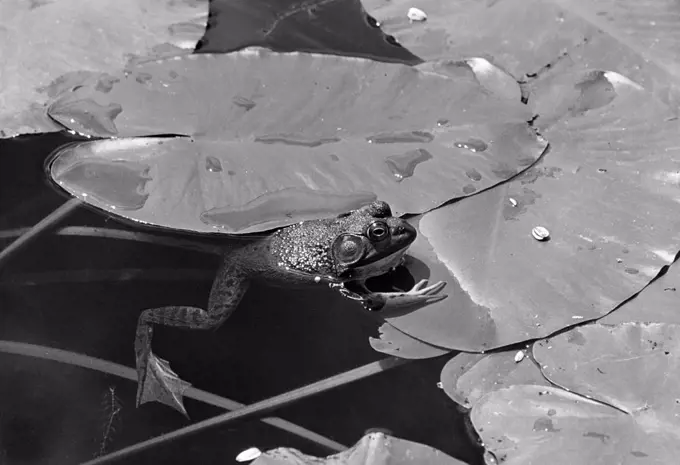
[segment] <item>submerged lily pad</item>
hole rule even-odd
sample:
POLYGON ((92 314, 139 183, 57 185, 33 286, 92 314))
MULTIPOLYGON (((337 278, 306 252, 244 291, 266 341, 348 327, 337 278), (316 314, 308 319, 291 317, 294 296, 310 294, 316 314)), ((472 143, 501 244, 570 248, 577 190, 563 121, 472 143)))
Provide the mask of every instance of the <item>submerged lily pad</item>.
POLYGON ((454 198, 463 197, 496 185, 533 164, 547 145, 525 122, 530 118, 525 105, 495 98, 484 91, 473 76, 455 79, 403 65, 380 63, 363 59, 295 53, 279 54, 262 50, 248 50, 228 55, 196 55, 142 64, 122 76, 101 75, 59 95, 49 108, 49 115, 70 129, 91 136, 124 138, 157 134, 176 134, 188 137, 129 139, 87 142, 70 146, 57 153, 49 173, 64 189, 92 205, 134 221, 197 232, 250 233, 337 213, 379 198, 388 202, 397 213, 424 213, 454 198))

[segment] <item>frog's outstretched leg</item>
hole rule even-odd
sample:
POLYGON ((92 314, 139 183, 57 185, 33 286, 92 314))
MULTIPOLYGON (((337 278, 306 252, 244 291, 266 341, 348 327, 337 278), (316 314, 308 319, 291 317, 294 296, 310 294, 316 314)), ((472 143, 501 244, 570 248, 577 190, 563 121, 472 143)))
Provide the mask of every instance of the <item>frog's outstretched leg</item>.
POLYGON ((168 362, 156 356, 151 349, 154 324, 190 329, 216 329, 227 319, 236 308, 247 290, 249 283, 245 273, 235 266, 224 262, 215 279, 211 291, 207 311, 201 308, 185 306, 171 306, 145 310, 139 317, 136 333, 135 346, 136 363, 138 376, 137 406, 149 401, 157 401, 170 406, 187 415, 182 399, 183 392, 191 385, 180 379, 171 369, 168 362))

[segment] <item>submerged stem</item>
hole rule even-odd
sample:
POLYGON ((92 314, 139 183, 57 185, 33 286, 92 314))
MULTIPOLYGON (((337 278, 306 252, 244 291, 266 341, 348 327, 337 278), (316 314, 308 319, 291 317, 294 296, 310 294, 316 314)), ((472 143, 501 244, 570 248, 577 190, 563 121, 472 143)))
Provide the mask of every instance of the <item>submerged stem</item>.
MULTIPOLYGON (((90 369, 117 376, 137 382, 137 374, 134 369, 101 359, 69 351, 43 346, 12 341, 0 340, 0 352, 45 359, 90 369)), ((262 422, 311 441, 333 452, 339 452, 345 450, 346 446, 300 426, 280 418, 275 417, 261 418, 262 422)), ((247 405, 192 387, 185 392, 185 396, 219 407, 229 410, 241 411, 247 405)), ((110 455, 100 456, 103 461, 93 463, 105 463, 110 455)), ((165 436, 161 436, 155 439, 160 439, 165 436)))
POLYGON ((243 420, 260 416, 279 408, 309 397, 391 369, 410 362, 410 360, 393 357, 389 357, 325 379, 245 407, 241 409, 214 417, 154 438, 150 439, 86 462, 80 465, 98 465, 107 464, 149 449, 208 429, 217 426, 225 426, 239 420, 243 420))
POLYGON ((46 230, 53 226, 60 221, 81 204, 80 200, 73 198, 64 203, 44 218, 16 240, 0 252, 0 267, 15 253, 20 250, 46 230))

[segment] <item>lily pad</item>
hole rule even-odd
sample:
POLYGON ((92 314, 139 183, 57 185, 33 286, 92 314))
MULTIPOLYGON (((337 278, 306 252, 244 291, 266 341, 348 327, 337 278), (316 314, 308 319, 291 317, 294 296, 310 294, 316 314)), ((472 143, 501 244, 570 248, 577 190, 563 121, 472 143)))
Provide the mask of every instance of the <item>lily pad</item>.
POLYGON ((572 68, 614 70, 639 83, 671 107, 677 108, 680 100, 680 71, 676 65, 680 56, 680 30, 677 26, 677 6, 672 2, 644 1, 534 0, 506 0, 498 2, 419 0, 417 4, 404 0, 364 0, 365 7, 380 23, 384 31, 395 36, 400 43, 425 60, 447 58, 482 57, 521 81, 530 81, 543 73, 572 68), (428 13, 427 22, 409 22, 406 13, 413 5, 428 13))
POLYGON ((64 189, 92 205, 131 220, 154 225, 197 232, 251 233, 341 212, 378 198, 387 201, 397 213, 424 213, 452 199, 472 194, 501 183, 536 161, 547 144, 526 124, 529 115, 525 106, 489 95, 473 77, 455 79, 403 65, 380 63, 364 59, 295 53, 279 54, 263 50, 248 50, 227 55, 195 55, 141 64, 123 75, 101 75, 57 96, 49 109, 49 115, 71 130, 91 136, 122 138, 158 134, 176 134, 188 137, 128 139, 88 142, 70 146, 57 153, 49 173, 64 189))
POLYGON ((680 326, 675 324, 645 323, 630 322, 614 326, 597 324, 576 328, 558 336, 534 344, 534 355, 544 374, 552 383, 627 413, 635 420, 635 435, 616 446, 619 451, 644 459, 644 463, 673 463, 680 452, 680 422, 680 400, 673 386, 680 384, 680 326))
POLYGON ((495 457, 495 462, 507 465, 535 465, 549 463, 553 465, 589 464, 672 463, 672 460, 664 462, 644 461, 646 454, 631 446, 635 436, 635 423, 629 415, 608 406, 556 388, 531 385, 516 385, 488 393, 473 407, 471 419, 486 448, 495 457), (636 459, 644 459, 640 462, 632 462, 636 459))
POLYGON ((421 359, 437 357, 450 352, 450 349, 441 348, 418 340, 411 337, 400 331, 387 323, 384 323, 379 329, 379 338, 369 338, 370 345, 375 350, 396 357, 410 359, 421 359))
POLYGON ((0 137, 8 137, 24 133, 60 130, 57 126, 45 116, 42 105, 59 91, 77 84, 90 75, 122 69, 130 60, 140 56, 153 57, 190 53, 203 33, 208 10, 208 1, 185 2, 148 0, 102 0, 95 3, 75 0, 41 1, 3 0, 0 5, 0 75, 2 79, 0 90, 0 137))
POLYGON ((455 356, 442 368, 441 377, 442 387, 449 397, 463 407, 470 409, 487 393, 517 384, 527 385, 550 386, 529 354, 524 350, 511 350, 486 355, 462 353, 455 356))
POLYGON ((680 324, 680 314, 678 307, 680 292, 680 266, 675 262, 664 275, 655 280, 634 298, 603 318, 599 322, 603 324, 617 324, 631 321, 680 324))
POLYGON ((431 266, 433 279, 446 279, 449 298, 408 314, 387 319, 404 333, 435 345, 462 350, 484 350, 549 335, 559 329, 605 315, 649 283, 663 267, 671 263, 680 247, 680 206, 677 201, 677 160, 680 156, 680 125, 666 106, 637 85, 615 73, 592 70, 588 73, 571 73, 572 82, 582 93, 565 95, 565 102, 576 102, 584 92, 595 104, 565 113, 542 131, 552 146, 541 162, 507 183, 424 215, 419 224, 420 239, 412 247, 410 252, 431 266), (548 229, 550 240, 538 241, 531 233, 538 226, 548 229), (613 92, 615 98, 595 100, 596 94, 613 92))
POLYGON ((380 433, 374 432, 366 435, 352 447, 340 453, 323 458, 307 455, 295 449, 289 448, 279 448, 265 452, 252 462, 253 465, 316 465, 320 464, 331 465, 380 465, 388 463, 394 465, 418 463, 433 465, 464 465, 464 463, 445 454, 431 447, 380 433))

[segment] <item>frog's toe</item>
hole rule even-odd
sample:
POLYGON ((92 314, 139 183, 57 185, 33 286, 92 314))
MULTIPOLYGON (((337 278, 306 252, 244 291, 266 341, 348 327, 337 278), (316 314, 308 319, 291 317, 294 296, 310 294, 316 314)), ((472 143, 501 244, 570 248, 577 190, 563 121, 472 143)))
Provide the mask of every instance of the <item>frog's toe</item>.
POLYGON ((167 405, 177 410, 184 415, 189 417, 183 404, 183 394, 191 385, 177 376, 167 361, 156 356, 151 352, 149 352, 146 365, 144 372, 139 380, 137 396, 137 407, 146 402, 157 401, 167 405))
POLYGON ((439 293, 446 285, 446 281, 440 281, 432 285, 427 286, 429 280, 423 279, 414 285, 410 292, 416 295, 425 296, 430 296, 439 293))

